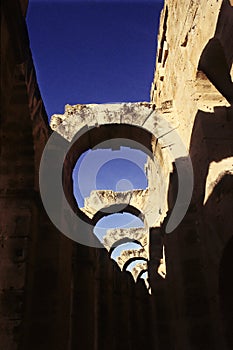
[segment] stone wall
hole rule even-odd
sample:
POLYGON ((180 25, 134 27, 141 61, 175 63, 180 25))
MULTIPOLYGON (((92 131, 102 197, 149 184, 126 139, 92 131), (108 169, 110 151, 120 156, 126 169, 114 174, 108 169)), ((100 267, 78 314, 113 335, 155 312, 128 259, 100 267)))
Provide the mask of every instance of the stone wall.
MULTIPOLYGON (((0 235, 1 239, 0 254, 0 343, 3 350, 50 349, 110 349, 147 348, 157 340, 156 321, 150 311, 154 309, 154 300, 149 297, 142 280, 138 282, 137 288, 127 272, 123 277, 118 267, 112 264, 106 251, 75 244, 58 231, 45 212, 39 193, 39 165, 42 152, 51 133, 46 114, 36 81, 36 77, 31 55, 24 16, 26 12, 26 2, 14 0, 10 1, 2 1, 1 21, 2 41, 2 52, 1 97, 2 101, 1 146, 1 186, 0 190, 1 210, 0 235)), ((54 164, 56 167, 56 151, 52 151, 54 164)), ((54 179, 48 179, 48 184, 52 183, 54 179)), ((67 184, 68 189, 72 184, 67 184)))
POLYGON ((11 350, 17 349, 66 348, 69 326, 67 320, 70 316, 69 304, 71 265, 71 250, 70 243, 56 231, 46 214, 42 205, 39 192, 39 165, 42 152, 51 132, 48 124, 47 117, 37 84, 35 71, 30 50, 25 18, 27 6, 27 1, 1 1, 1 113, 1 156, 0 167, 1 171, 0 194, 1 217, 0 222, 0 261, 0 343, 2 349, 11 350))
MULTIPOLYGON (((220 1, 211 0, 206 2, 202 1, 181 1, 167 0, 165 3, 160 20, 160 27, 158 37, 158 49, 156 61, 156 68, 151 91, 151 100, 155 103, 157 108, 161 108, 164 116, 177 128, 186 146, 189 147, 194 120, 198 109, 208 112, 213 111, 213 108, 219 106, 229 106, 229 104, 222 94, 216 89, 199 68, 199 62, 203 52, 210 39, 214 37, 218 39, 223 48, 225 56, 228 62, 229 70, 232 66, 232 46, 230 45, 232 28, 232 7, 228 0, 220 1)), ((214 58, 210 59, 209 65, 214 58)), ((219 66, 215 69, 220 70, 219 66)), ((232 85, 230 88, 232 93, 232 85)))
MULTIPOLYGON (((1 146, 1 175, 0 198, 1 204, 0 243, 0 343, 4 350, 77 349, 98 350, 135 349, 200 350, 210 348, 215 350, 232 348, 232 286, 230 277, 232 268, 232 213, 233 193, 232 168, 233 146, 232 87, 232 28, 233 22, 232 1, 183 1, 167 0, 161 17, 156 70, 151 92, 151 104, 142 103, 139 110, 153 109, 155 103, 159 113, 152 117, 139 114, 136 120, 141 129, 132 127, 133 115, 126 104, 125 120, 119 119, 114 129, 108 128, 112 118, 101 120, 99 127, 89 131, 90 138, 82 138, 79 144, 72 149, 64 163, 64 191, 67 199, 76 214, 85 215, 76 207, 71 178, 72 170, 79 155, 89 147, 94 146, 102 140, 122 135, 143 143, 144 147, 156 154, 165 172, 167 183, 166 191, 162 191, 164 210, 160 226, 150 228, 149 237, 148 281, 153 295, 148 294, 143 281, 137 276, 146 266, 137 266, 133 272, 136 284, 128 272, 121 272, 118 266, 110 261, 108 250, 88 247, 74 243, 59 232, 51 222, 43 207, 39 193, 38 172, 41 155, 51 132, 39 91, 30 51, 25 18, 27 1, 6 0, 2 3, 1 20, 2 39, 1 97, 2 101, 1 146), (169 152, 171 148, 174 159, 182 162, 171 143, 174 128, 190 154, 194 172, 194 189, 189 208, 183 220, 171 234, 165 234, 166 225, 173 210, 178 188, 177 170, 169 152), (167 121, 171 127, 168 137, 155 137, 161 135, 167 121), (161 277, 166 269, 166 279, 161 277)), ((63 136, 73 128, 88 125, 90 113, 84 121, 74 122, 73 110, 78 116, 83 107, 79 105, 66 109, 70 123, 61 125, 63 136)), ((60 115, 52 120, 53 128, 63 121, 60 115)), ((55 166, 60 150, 51 150, 55 166)), ((123 252, 120 267, 129 257, 123 252)), ((147 162, 147 174, 152 174, 150 161, 147 162)), ((48 186, 53 185, 53 179, 48 179, 48 186)), ((109 231, 106 239, 113 236, 109 231)))
MULTIPOLYGON (((167 263, 167 281, 171 291, 170 296, 171 319, 175 348, 180 349, 200 349, 210 347, 215 350, 232 348, 232 320, 229 309, 233 311, 232 302, 229 293, 232 289, 227 272, 232 261, 229 257, 232 238, 232 216, 233 194, 232 190, 233 120, 232 106, 233 96, 232 70, 233 52, 233 8, 231 1, 172 1, 166 0, 162 13, 158 41, 158 52, 156 60, 156 69, 151 91, 151 99, 160 110, 161 115, 176 129, 189 151, 194 171, 194 189, 189 209, 182 222, 173 233, 164 237, 167 263), (222 263, 226 253, 227 257, 222 263)), ((171 177, 168 201, 171 212, 175 200, 178 186, 176 168, 171 177)))

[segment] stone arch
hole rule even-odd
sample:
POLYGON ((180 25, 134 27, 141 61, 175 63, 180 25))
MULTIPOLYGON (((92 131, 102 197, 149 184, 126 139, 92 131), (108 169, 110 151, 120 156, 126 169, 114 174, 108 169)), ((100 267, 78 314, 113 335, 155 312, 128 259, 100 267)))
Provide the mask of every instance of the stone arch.
POLYGON ((148 266, 147 261, 145 261, 142 259, 135 259, 135 260, 129 263, 125 271, 130 271, 132 275, 135 282, 137 282, 142 275, 146 272, 148 273, 148 266), (131 270, 129 270, 130 265, 132 264, 135 263, 131 270))
POLYGON ((121 138, 122 142, 121 146, 128 146, 130 142, 129 140, 136 141, 134 144, 134 147, 142 145, 141 149, 143 152, 147 151, 149 156, 152 151, 152 134, 137 127, 131 125, 111 124, 108 125, 102 125, 98 127, 86 128, 80 129, 80 132, 83 133, 74 144, 73 144, 68 153, 65 160, 63 170, 63 185, 64 191, 68 201, 73 207, 77 207, 76 201, 73 195, 73 187, 72 172, 75 165, 79 157, 86 151, 95 147, 99 144, 104 142, 110 139, 112 140, 121 138), (124 140, 128 140, 129 141, 128 142, 124 142, 124 140))
POLYGON ((185 203, 182 203, 183 209, 175 205, 171 216, 167 225, 169 233, 172 230, 174 225, 170 225, 176 216, 175 225, 183 218, 183 212, 187 210, 187 204, 192 191, 192 168, 188 153, 175 129, 169 125, 167 121, 161 117, 159 111, 155 109, 153 104, 147 103, 121 103, 123 104, 89 105, 84 105, 66 106, 64 115, 54 115, 51 120, 51 127, 66 140, 70 142, 63 171, 63 188, 70 205, 78 211, 76 202, 72 192, 72 182, 71 173, 78 156, 85 150, 93 147, 106 140, 119 138, 138 142, 141 150, 148 150, 150 155, 157 161, 157 177, 159 185, 157 190, 161 191, 157 197, 161 198, 162 208, 157 208, 160 215, 160 221, 158 225, 162 222, 166 215, 167 209, 167 192, 169 184, 169 176, 172 171, 173 163, 180 158, 183 161, 179 163, 175 162, 177 169, 179 178, 185 176, 189 184, 184 188, 180 187, 177 197, 178 202, 181 197, 185 198, 185 203))
POLYGON ((138 244, 143 248, 141 244, 138 240, 127 237, 123 238, 119 240, 112 246, 111 247, 109 251, 110 256, 113 253, 114 249, 123 244, 128 243, 136 243, 138 244))
MULTIPOLYGON (((119 138, 132 146, 132 141, 137 143, 139 149, 149 152, 151 158, 157 162, 157 170, 154 175, 157 179, 157 196, 158 202, 151 207, 152 222, 150 226, 159 226, 167 214, 167 195, 169 183, 169 178, 175 162, 179 180, 185 182, 184 186, 179 186, 176 202, 165 229, 167 233, 172 232, 182 219, 187 210, 191 198, 193 181, 191 160, 188 153, 174 127, 170 126, 166 120, 160 116, 159 111, 155 111, 154 105, 149 103, 123 103, 108 105, 84 105, 66 106, 65 115, 54 115, 51 120, 51 127, 56 131, 51 136, 45 148, 42 160, 41 167, 46 172, 40 171, 41 189, 41 194, 45 208, 53 223, 67 236, 76 240, 77 234, 73 227, 82 227, 82 232, 86 231, 84 222, 75 217, 74 213, 80 215, 80 210, 73 195, 72 178, 72 170, 79 155, 85 150, 93 147, 104 141, 119 138), (51 199, 55 191, 60 193, 61 198, 68 220, 61 220, 56 213, 60 204, 51 199), (51 149, 57 149, 56 170, 48 163, 52 161, 48 154, 51 149), (53 183, 48 186, 48 178, 54 176, 53 183), (154 219, 155 206, 158 216, 154 219), (63 168, 63 183, 60 179, 63 168), (47 167, 43 165, 46 159, 47 167)), ((151 174, 152 186, 154 181, 153 172, 150 165, 147 170, 151 174)), ((88 221, 87 215, 83 214, 84 221, 88 221)), ((123 145, 118 141, 117 146, 123 145)), ((152 188, 152 194, 156 189, 152 188)), ((150 205, 150 199, 147 204, 150 205)))
POLYGON ((92 221, 94 225, 101 219, 106 216, 111 215, 115 213, 121 213, 126 212, 136 216, 144 219, 143 214, 139 209, 130 205, 125 205, 124 203, 120 203, 120 204, 111 205, 104 208, 105 209, 103 212, 102 208, 95 213, 92 218, 92 221))
POLYGON ((148 268, 144 270, 142 268, 141 270, 138 274, 137 276, 137 280, 142 277, 142 276, 146 271, 148 274, 148 268))
POLYGON ((121 228, 117 228, 109 230, 107 230, 106 234, 103 240, 103 243, 105 247, 110 253, 119 245, 123 243, 134 242, 135 242, 139 243, 142 247, 146 247, 148 244, 148 240, 149 236, 148 233, 147 228, 143 227, 144 228, 135 228, 131 227, 133 228, 126 228, 128 229, 121 228))
MULTIPOLYGON (((137 260, 139 260, 143 262, 147 262, 146 263, 148 262, 147 258, 144 257, 139 255, 140 256, 136 256, 128 259, 123 266, 122 270, 125 271, 126 271, 127 267, 133 262, 137 260)), ((143 270, 143 271, 147 270, 147 268, 143 270)))
MULTIPOLYGON (((148 265, 147 263, 149 259, 149 246, 148 248, 149 240, 149 230, 145 228, 142 229, 144 234, 143 235, 141 231, 138 235, 137 229, 140 231, 141 228, 136 228, 138 229, 128 227, 130 228, 124 229, 118 228, 108 229, 106 234, 103 239, 103 245, 108 251, 109 255, 117 264, 121 270, 126 272, 128 267, 131 263, 140 259, 140 263, 135 266, 130 272, 135 282, 137 282, 139 274, 142 272, 148 271, 148 265), (120 255, 115 258, 112 257, 112 255, 116 249, 122 247, 120 255), (123 246, 127 243, 136 243, 139 247, 127 247, 123 246), (124 238, 122 238, 122 230, 124 233, 124 238), (135 238, 133 238, 135 231, 136 233, 135 238)), ((96 223, 100 220, 106 215, 110 215, 113 213, 106 213, 99 211, 101 212, 97 212, 92 220, 96 223)), ((135 208, 132 208, 135 215, 135 209, 136 209, 138 216, 141 213, 135 208)), ((132 210, 127 211, 132 214, 132 210)), ((146 281, 145 282, 147 289, 148 287, 146 281)))

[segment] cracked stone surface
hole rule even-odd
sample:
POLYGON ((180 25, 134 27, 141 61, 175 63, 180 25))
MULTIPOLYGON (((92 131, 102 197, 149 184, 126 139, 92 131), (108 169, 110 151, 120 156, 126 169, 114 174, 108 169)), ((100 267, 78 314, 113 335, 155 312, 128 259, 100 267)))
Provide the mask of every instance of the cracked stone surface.
POLYGON ((80 209, 88 215, 91 219, 96 213, 102 209, 106 208, 109 206, 117 204, 130 205, 136 208, 143 213, 145 212, 145 208, 147 204, 148 194, 148 189, 146 190, 136 190, 120 192, 116 192, 111 190, 98 190, 92 191, 90 197, 84 198, 84 207, 80 209))
MULTIPOLYGON (((169 179, 173 169, 173 161, 187 157, 195 118, 199 110, 205 113, 215 113, 216 107, 222 108, 229 107, 227 100, 213 84, 204 72, 198 69, 199 60, 208 40, 214 36, 217 26, 217 35, 228 55, 232 55, 226 40, 218 29, 218 15, 222 4, 213 0, 204 3, 197 0, 188 2, 186 11, 179 11, 182 6, 174 6, 174 0, 166 0, 164 8, 161 14, 155 75, 151 91, 151 103, 142 102, 134 103, 76 105, 72 106, 66 105, 64 115, 56 114, 51 118, 51 127, 72 144, 77 134, 84 134, 93 128, 99 128, 104 125, 133 125, 146 130, 154 136, 151 141, 153 158, 148 158, 146 166, 146 173, 148 180, 148 189, 116 193, 112 191, 92 191, 90 197, 85 199, 84 213, 90 218, 100 211, 114 204, 133 206, 143 213, 145 224, 149 227, 159 227, 166 216, 168 208, 167 199, 169 179), (174 22, 176 26, 176 31, 181 35, 174 35, 174 22), (154 167, 153 156, 158 161, 154 167), (157 216, 153 216, 156 211, 157 216)), ((205 197, 206 201, 216 183, 215 179, 219 180, 230 169, 221 172, 218 166, 211 166, 206 184, 205 197)), ((164 277, 167 268, 162 260, 158 272, 164 277)), ((229 18, 225 20, 225 25, 229 26, 229 18)))
POLYGON ((146 262, 141 262, 143 263, 137 263, 132 269, 131 273, 133 277, 135 282, 137 281, 139 275, 143 272, 148 271, 148 266, 146 262))
POLYGON ((147 226, 151 226, 155 224, 157 216, 160 216, 159 208, 156 214, 155 210, 156 206, 156 191, 153 191, 147 188, 146 190, 136 190, 121 192, 117 192, 110 190, 98 190, 92 191, 90 197, 84 199, 84 207, 80 209, 89 217, 93 218, 94 215, 100 211, 104 211, 108 212, 108 206, 119 205, 121 209, 129 205, 137 209, 141 212, 141 218, 147 226))
MULTIPOLYGON (((122 192, 116 192, 109 190, 93 190, 88 198, 84 198, 84 207, 80 208, 89 218, 93 218, 96 214, 102 212, 108 212, 108 207, 118 205, 122 210, 126 205, 135 208, 141 212, 141 216, 146 228, 160 226, 167 214, 167 195, 170 175, 173 170, 173 163, 176 159, 187 156, 187 151, 180 143, 179 135, 177 135, 175 129, 169 125, 165 119, 160 117, 161 111, 155 109, 153 104, 147 103, 118 103, 120 104, 86 105, 66 105, 65 112, 63 115, 56 115, 52 116, 50 126, 55 130, 72 144, 76 141, 76 135, 84 134, 94 128, 99 128, 103 125, 111 125, 112 129, 116 124, 137 126, 146 130, 151 134, 151 148, 152 152, 145 165, 145 171, 148 181, 148 187, 146 190, 138 189, 122 192)), ((149 261, 149 250, 148 246, 149 238, 149 230, 146 238, 139 237, 141 241, 144 240, 145 247, 140 254, 149 261)), ((119 266, 123 267, 127 260, 134 256, 138 258, 138 252, 131 252, 129 257, 129 253, 123 254, 119 262, 119 266)), ((133 232, 128 235, 132 238, 133 232)), ((129 134, 129 139, 134 137, 129 134)))
POLYGON ((123 239, 128 238, 131 240, 134 240, 138 242, 144 247, 147 249, 149 242, 149 236, 148 232, 149 231, 144 228, 126 228, 128 229, 120 228, 114 228, 116 229, 111 229, 107 230, 106 234, 103 238, 103 243, 106 248, 109 252, 112 247, 117 246, 117 242, 123 239))
MULTIPOLYGON (((233 1, 165 0, 159 29, 155 75, 151 91, 151 102, 96 105, 67 105, 64 114, 54 115, 50 126, 71 143, 75 133, 84 134, 93 129, 99 130, 107 124, 114 131, 115 126, 135 125, 152 133, 152 152, 158 163, 153 165, 153 157, 148 159, 146 170, 149 189, 155 191, 160 201, 151 196, 151 206, 162 211, 156 222, 157 227, 166 215, 167 191, 173 160, 182 154, 176 144, 175 129, 192 157, 196 181, 194 195, 194 204, 175 234, 167 237, 166 246, 167 261, 162 257, 157 271, 162 278, 153 283, 155 271, 153 264, 148 264, 151 286, 144 280, 148 290, 152 292, 152 298, 145 298, 144 290, 133 285, 126 275, 112 268, 103 252, 76 244, 59 233, 45 214, 39 193, 38 171, 42 152, 51 132, 41 97, 39 92, 24 19, 28 0, 2 1, 2 95, 1 195, 0 246, 1 251, 0 284, 0 343, 2 349, 59 349, 78 348, 80 343, 84 349, 118 350, 123 344, 133 349, 145 348, 174 349, 182 350, 203 348, 215 350, 233 348, 227 345, 227 334, 232 341, 232 300, 231 277, 232 247, 232 154, 233 126, 232 109, 223 94, 215 87, 206 73, 198 68, 199 60, 209 40, 214 37, 220 41, 233 81, 232 46, 233 1), (106 306, 108 317, 111 322, 106 322, 106 306), (163 283, 167 271, 169 279, 163 283), (90 330, 88 338, 84 328, 90 330)), ((131 272, 136 280, 146 266, 146 261, 135 265, 131 272)), ((91 149, 93 140, 87 135, 86 145, 91 149)), ((64 185, 64 191, 71 185, 69 180, 64 185)))
MULTIPOLYGON (((129 228, 125 229, 119 228, 109 229, 103 239, 103 244, 108 251, 115 246, 116 248, 118 241, 120 245, 122 239, 129 239, 133 241, 139 242, 142 246, 139 254, 137 250, 138 249, 132 250, 131 248, 130 252, 127 250, 128 253, 121 254, 119 258, 120 260, 117 259, 117 263, 121 270, 128 261, 128 259, 131 259, 133 254, 142 256, 149 260, 149 234, 148 229, 142 228, 129 228)), ((138 263, 134 266, 130 272, 133 277, 135 282, 137 281, 139 274, 143 272, 148 270, 147 262, 143 261, 143 262, 138 263)), ((146 288, 147 284, 145 280, 146 288)))
MULTIPOLYGON (((226 57, 232 57, 232 45, 230 46, 232 27, 232 18, 230 4, 232 7, 232 2, 224 1, 223 16, 224 20, 219 20, 219 14, 223 2, 212 0, 206 2, 202 2, 195 0, 187 2, 187 7, 184 11, 180 11, 179 7, 174 6, 174 0, 166 0, 164 6, 160 19, 160 28, 158 38, 158 50, 156 60, 156 68, 151 89, 151 101, 156 104, 164 118, 170 122, 177 130, 187 148, 190 146, 191 135, 196 115, 199 110, 208 113, 213 113, 218 109, 231 106, 226 99, 207 77, 205 73, 198 69, 199 61, 203 51, 209 40, 214 37, 218 38, 223 48, 226 53, 226 57), (174 35, 174 22, 176 29, 176 35, 174 35)), ((231 80, 233 77, 233 67, 231 61, 231 80)), ((215 177, 221 175, 217 170, 215 177)), ((224 112, 222 117, 224 120, 224 112)))
POLYGON ((147 255, 146 251, 142 248, 143 249, 131 249, 122 251, 120 255, 116 260, 117 263, 121 270, 123 270, 124 267, 127 262, 131 259, 137 260, 135 259, 138 258, 148 259, 147 255))

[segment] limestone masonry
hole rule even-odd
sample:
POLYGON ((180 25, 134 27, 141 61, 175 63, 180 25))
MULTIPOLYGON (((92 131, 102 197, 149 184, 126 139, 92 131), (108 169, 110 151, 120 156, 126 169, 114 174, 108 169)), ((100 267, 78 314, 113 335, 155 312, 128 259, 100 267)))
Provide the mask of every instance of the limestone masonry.
MULTIPOLYGON (((3 0, 1 4, 1 119, 0 200, 0 348, 6 350, 142 350, 231 350, 233 346, 233 286, 232 279, 233 257, 233 14, 233 0, 165 0, 160 21, 155 69, 150 102, 108 104, 66 105, 63 115, 55 114, 48 126, 47 117, 38 86, 30 48, 25 18, 28 0, 3 0), (109 148, 118 150, 121 145, 141 150, 148 155, 144 170, 148 180, 147 188, 121 192, 94 189, 80 209, 74 197, 72 171, 79 157, 88 149, 109 148), (86 233, 91 245, 85 246, 67 237, 67 232, 61 233, 51 220, 43 205, 39 182, 40 160, 51 135, 55 135, 61 146, 48 148, 54 173, 58 170, 57 160, 63 155, 62 189, 72 212, 88 225, 77 226, 77 234, 86 233), (145 226, 141 228, 108 229, 102 239, 103 249, 96 249, 93 229, 100 219, 114 212, 128 212, 139 217, 145 226), (114 262, 110 256, 117 247, 126 242, 137 243, 140 248, 124 249, 114 262), (66 156, 62 145, 70 146, 66 156), (133 268, 129 272, 129 266, 133 262, 133 268)), ((54 200, 58 206, 60 222, 68 229, 71 222, 64 205, 64 197, 54 190, 54 200)), ((46 179, 47 190, 52 188, 56 178, 51 176, 46 179)))

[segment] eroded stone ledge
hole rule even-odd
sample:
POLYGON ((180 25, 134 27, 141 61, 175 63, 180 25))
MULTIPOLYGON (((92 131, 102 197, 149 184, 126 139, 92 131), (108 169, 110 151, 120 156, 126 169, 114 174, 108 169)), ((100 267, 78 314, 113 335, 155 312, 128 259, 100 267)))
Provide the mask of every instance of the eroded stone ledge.
POLYGON ((127 239, 138 242, 143 246, 141 247, 147 247, 149 243, 149 239, 148 230, 144 228, 135 228, 131 227, 133 228, 119 228, 111 229, 107 230, 107 234, 105 235, 103 239, 103 243, 106 249, 109 251, 114 247, 115 247, 119 244, 116 243, 124 239, 127 239))
POLYGON ((142 248, 143 249, 134 249, 124 250, 116 260, 117 263, 121 270, 123 270, 126 264, 129 263, 129 260, 133 259, 137 260, 138 258, 141 259, 147 260, 147 255, 146 251, 142 248))

